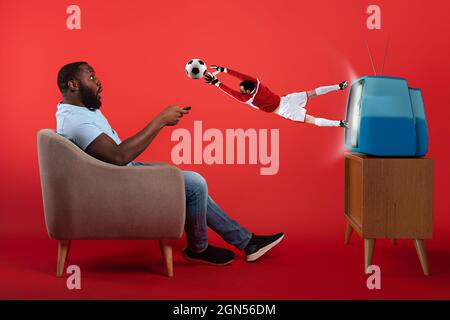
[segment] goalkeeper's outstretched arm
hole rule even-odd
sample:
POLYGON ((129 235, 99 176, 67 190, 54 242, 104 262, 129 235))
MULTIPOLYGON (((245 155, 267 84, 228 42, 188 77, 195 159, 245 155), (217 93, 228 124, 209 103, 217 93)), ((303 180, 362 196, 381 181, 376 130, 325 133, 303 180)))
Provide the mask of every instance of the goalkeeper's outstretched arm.
POLYGON ((209 73, 205 75, 205 81, 207 84, 214 85, 221 89, 224 92, 237 100, 241 102, 245 102, 249 100, 251 98, 251 94, 244 94, 231 88, 224 84, 220 82, 218 78, 214 75, 210 73, 209 73))
POLYGON ((211 69, 212 68, 218 71, 216 72, 221 72, 228 73, 228 74, 237 78, 244 81, 245 80, 249 80, 256 83, 257 81, 257 79, 248 75, 243 74, 235 70, 230 69, 225 67, 215 65, 211 65, 211 69))

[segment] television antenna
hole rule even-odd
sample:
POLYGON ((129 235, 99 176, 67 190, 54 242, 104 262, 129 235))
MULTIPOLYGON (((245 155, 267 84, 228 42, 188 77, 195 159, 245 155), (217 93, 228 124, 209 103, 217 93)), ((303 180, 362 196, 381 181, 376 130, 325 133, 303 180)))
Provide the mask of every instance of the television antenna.
POLYGON ((382 67, 380 75, 384 74, 383 73, 386 60, 388 49, 390 41, 390 37, 388 37, 387 42, 385 47, 385 51, 383 61, 382 67))
POLYGON ((365 42, 368 52, 372 67, 375 77, 377 74, 375 68, 373 59, 371 51, 367 42, 366 40, 365 42))
MULTIPOLYGON (((390 37, 388 37, 385 47, 385 48, 382 65, 380 76, 382 76, 384 71, 385 64, 387 56, 388 49, 390 42, 390 37)), ((375 67, 373 58, 372 53, 369 46, 367 41, 365 41, 366 47, 368 51, 369 56, 372 68, 375 76, 377 76, 377 73, 375 67)))

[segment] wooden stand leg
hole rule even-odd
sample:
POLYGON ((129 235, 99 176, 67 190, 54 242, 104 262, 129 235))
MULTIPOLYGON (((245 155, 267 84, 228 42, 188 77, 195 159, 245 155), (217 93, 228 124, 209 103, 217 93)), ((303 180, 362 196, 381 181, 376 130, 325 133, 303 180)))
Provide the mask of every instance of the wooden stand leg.
POLYGON ((344 243, 346 246, 349 242, 352 234, 353 229, 351 225, 349 224, 351 223, 347 223, 345 234, 345 238, 344 243))
POLYGON ((391 239, 392 246, 393 244, 395 246, 397 244, 396 239, 391 239))
POLYGON ((428 276, 429 274, 428 262, 427 257, 426 250, 424 242, 424 240, 415 239, 414 242, 416 248, 417 254, 419 258, 423 271, 424 274, 428 276))
POLYGON ((165 265, 168 277, 173 277, 173 263, 172 248, 170 244, 167 240, 160 240, 160 248, 161 252, 165 265))
POLYGON ((364 239, 365 251, 365 272, 367 275, 368 271, 368 267, 372 264, 372 259, 373 251, 375 244, 375 239, 364 239))
POLYGON ((56 275, 57 277, 61 277, 63 273, 64 269, 64 265, 66 260, 68 251, 70 244, 70 240, 59 240, 58 243, 58 251, 57 262, 56 275))
POLYGON ((69 255, 71 247, 71 242, 69 239, 68 244, 68 246, 66 256, 66 262, 69 258, 69 255))

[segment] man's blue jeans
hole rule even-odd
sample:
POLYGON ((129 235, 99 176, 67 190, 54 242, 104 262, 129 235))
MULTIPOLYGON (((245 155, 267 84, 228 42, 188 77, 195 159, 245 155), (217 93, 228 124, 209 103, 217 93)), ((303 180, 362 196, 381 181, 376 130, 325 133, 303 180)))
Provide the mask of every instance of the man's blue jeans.
MULTIPOLYGON (((206 249, 208 245, 208 226, 217 233, 227 242, 233 245, 240 250, 244 249, 248 243, 252 235, 250 232, 241 226, 234 220, 229 217, 214 201, 209 195, 206 180, 199 174, 192 171, 183 171, 185 184, 186 200, 186 215, 185 228, 187 239, 189 249, 195 252, 200 252, 206 249)), ((144 164, 139 162, 132 162, 128 165, 138 166, 144 164)))
POLYGON ((189 250, 190 249, 195 252, 200 252, 206 249, 208 245, 208 240, 207 225, 217 233, 227 242, 233 245, 237 248, 241 250, 247 245, 252 235, 249 231, 242 227, 234 220, 229 217, 214 201, 208 194, 208 188, 205 179, 198 173, 191 171, 183 171, 185 183, 186 197, 186 217, 185 228, 189 250))

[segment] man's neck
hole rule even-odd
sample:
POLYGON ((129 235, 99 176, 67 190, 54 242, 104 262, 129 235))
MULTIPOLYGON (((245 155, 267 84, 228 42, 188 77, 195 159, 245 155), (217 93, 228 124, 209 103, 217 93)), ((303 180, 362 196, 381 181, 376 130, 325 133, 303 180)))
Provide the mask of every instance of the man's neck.
POLYGON ((85 107, 85 106, 80 100, 76 99, 72 99, 68 97, 64 97, 62 103, 64 104, 68 104, 80 107, 85 107))

